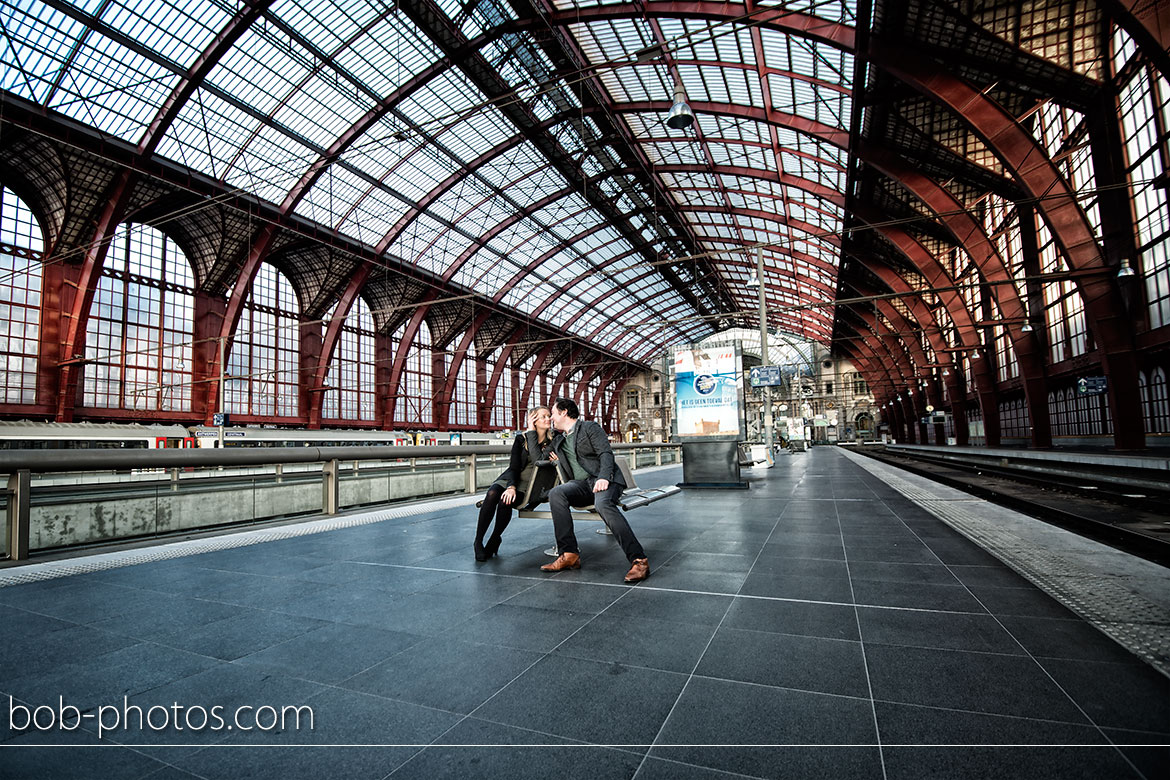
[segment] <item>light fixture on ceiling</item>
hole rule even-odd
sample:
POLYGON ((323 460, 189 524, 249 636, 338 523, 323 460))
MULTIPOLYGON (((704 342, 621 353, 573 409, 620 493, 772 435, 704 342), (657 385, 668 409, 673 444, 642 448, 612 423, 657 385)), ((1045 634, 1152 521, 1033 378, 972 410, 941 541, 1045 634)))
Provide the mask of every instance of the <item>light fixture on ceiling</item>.
POLYGON ((687 103, 687 97, 681 82, 676 82, 673 104, 667 114, 666 125, 673 129, 684 130, 690 127, 695 121, 695 115, 687 103))
POLYGON ((1134 276, 1135 272, 1128 259, 1122 260, 1122 262, 1117 273, 1117 278, 1128 278, 1134 276))
POLYGON ((1034 328, 1030 322, 1025 321, 1021 329, 1021 333, 1032 333, 1034 330, 1034 328))

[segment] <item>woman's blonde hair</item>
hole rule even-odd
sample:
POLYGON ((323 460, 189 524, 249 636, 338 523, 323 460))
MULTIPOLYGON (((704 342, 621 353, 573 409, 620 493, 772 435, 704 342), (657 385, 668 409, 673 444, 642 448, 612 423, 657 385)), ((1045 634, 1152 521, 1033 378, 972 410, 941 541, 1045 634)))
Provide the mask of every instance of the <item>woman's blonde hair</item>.
POLYGON ((530 409, 527 413, 527 430, 535 430, 535 419, 541 411, 546 411, 551 413, 551 410, 545 406, 540 406, 530 409))

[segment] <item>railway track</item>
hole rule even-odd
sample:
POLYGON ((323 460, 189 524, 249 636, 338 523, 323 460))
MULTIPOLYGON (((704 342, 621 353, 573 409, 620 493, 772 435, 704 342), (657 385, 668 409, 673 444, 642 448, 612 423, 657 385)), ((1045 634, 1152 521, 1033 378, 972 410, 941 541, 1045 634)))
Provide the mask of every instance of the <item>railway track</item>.
POLYGON ((873 445, 857 449, 861 454, 940 482, 1170 568, 1170 484, 1160 484, 1144 479, 1128 481, 1112 472, 1070 474, 1031 465, 1023 468, 1009 464, 1002 465, 980 460, 965 461, 948 452, 945 459, 920 452, 913 453, 892 451, 882 446, 873 445))

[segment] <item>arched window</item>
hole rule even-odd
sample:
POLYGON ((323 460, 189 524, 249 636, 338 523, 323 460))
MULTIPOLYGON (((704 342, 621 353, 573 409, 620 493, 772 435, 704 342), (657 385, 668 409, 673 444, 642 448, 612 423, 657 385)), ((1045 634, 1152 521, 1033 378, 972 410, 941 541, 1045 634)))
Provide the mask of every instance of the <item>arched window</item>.
POLYGON ((588 382, 584 393, 590 405, 590 416, 600 421, 604 414, 607 407, 606 403, 608 394, 603 393, 601 386, 602 378, 600 372, 596 372, 588 382))
POLYGON ((371 421, 376 419, 375 338, 375 325, 368 304, 359 296, 355 301, 340 331, 338 341, 330 362, 325 383, 328 388, 325 392, 322 407, 323 417, 336 420, 354 420, 371 421))
POLYGON ((120 224, 109 247, 88 319, 83 406, 140 410, 185 411, 191 410, 194 279, 186 256, 173 241, 155 228, 142 224, 120 224))
POLYGON ((1115 27, 1113 40, 1114 72, 1124 74, 1125 82, 1120 85, 1119 97, 1121 126, 1126 155, 1128 176, 1133 186, 1133 199, 1138 255, 1131 264, 1144 282, 1150 325, 1153 329, 1170 325, 1170 203, 1165 187, 1144 186, 1145 182, 1157 181, 1170 171, 1167 155, 1170 149, 1170 84, 1154 63, 1147 62, 1124 30, 1115 27))
POLYGON ((509 365, 499 366, 500 357, 502 353, 502 348, 496 351, 486 362, 486 373, 489 381, 499 367, 500 375, 493 398, 489 425, 493 428, 508 428, 511 424, 512 417, 510 413, 513 394, 512 372, 509 365))
POLYGON ((1168 392, 1166 375, 1162 367, 1156 367, 1150 374, 1150 378, 1147 386, 1143 388, 1143 395, 1145 399, 1146 412, 1145 416, 1147 433, 1170 433, 1170 396, 1168 392))
MULTIPOLYGON (((420 324, 414 340, 407 353, 397 393, 396 422, 414 427, 433 427, 433 393, 431 333, 425 321, 420 324)), ((395 334, 394 340, 397 344, 402 340, 406 327, 405 323, 395 334)))
POLYGON ((536 361, 537 355, 533 354, 519 366, 516 388, 510 399, 510 410, 506 418, 508 427, 523 428, 526 424, 524 417, 525 410, 520 406, 525 405, 529 408, 550 404, 552 399, 547 396, 542 387, 543 377, 539 377, 535 380, 528 399, 521 398, 536 361))
POLYGON ((228 362, 225 401, 227 412, 239 414, 286 417, 296 417, 299 411, 299 329, 298 318, 299 306, 294 289, 286 277, 271 265, 263 263, 258 271, 251 287, 236 329, 228 362))
POLYGON ((578 387, 583 375, 583 371, 579 369, 570 372, 567 377, 562 388, 558 391, 554 390, 560 394, 575 401, 583 417, 587 418, 589 416, 587 410, 588 408, 586 400, 584 387, 578 394, 578 387))
MULTIPOLYGON (((454 424, 465 425, 475 425, 477 421, 477 402, 478 394, 476 388, 477 351, 473 340, 467 348, 467 352, 460 364, 453 391, 449 421, 454 424)), ((462 337, 456 339, 454 343, 461 343, 462 337)), ((456 359, 460 356, 452 356, 452 360, 456 359)))
POLYGON ((42 279, 41 266, 44 251, 42 231, 30 209, 8 188, 0 186, 0 337, 0 383, 5 403, 31 404, 36 402, 37 366, 42 279))

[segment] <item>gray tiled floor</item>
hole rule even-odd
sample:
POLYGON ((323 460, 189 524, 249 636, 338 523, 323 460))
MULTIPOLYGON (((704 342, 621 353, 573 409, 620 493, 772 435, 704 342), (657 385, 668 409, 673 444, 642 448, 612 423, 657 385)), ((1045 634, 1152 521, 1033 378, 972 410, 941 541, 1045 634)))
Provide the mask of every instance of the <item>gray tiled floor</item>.
MULTIPOLYGON (((550 576, 537 571, 552 537, 547 521, 513 521, 497 559, 477 565, 469 549, 475 510, 465 505, 403 518, 192 556, 0 588, 0 689, 11 717, 0 726, 0 778, 485 777, 693 778, 1162 777, 1170 759, 1170 681, 835 449, 818 447, 751 476, 749 491, 690 491, 630 513, 631 523, 650 555, 653 575, 635 588, 620 583, 626 564, 611 538, 580 532, 584 568, 550 576), (197 728, 202 707, 310 706, 315 728, 241 731, 197 728), (42 724, 62 701, 89 716, 77 730, 12 730, 11 715, 38 705, 42 724), (169 718, 165 730, 133 723, 139 711, 169 718), (97 737, 97 716, 129 718, 97 737), (187 728, 174 729, 174 703, 184 707, 187 728)), ((670 468, 638 476, 644 486, 676 482, 682 475, 670 468)))

